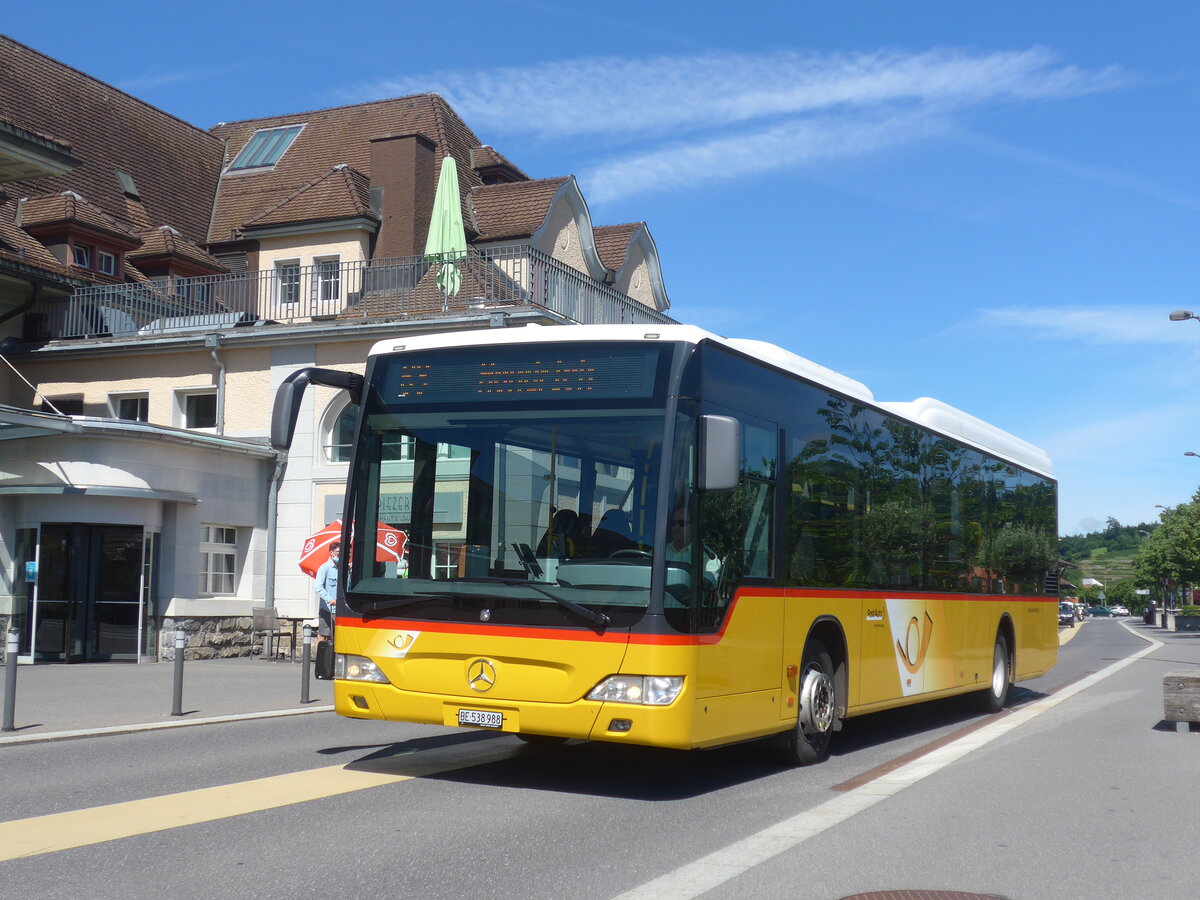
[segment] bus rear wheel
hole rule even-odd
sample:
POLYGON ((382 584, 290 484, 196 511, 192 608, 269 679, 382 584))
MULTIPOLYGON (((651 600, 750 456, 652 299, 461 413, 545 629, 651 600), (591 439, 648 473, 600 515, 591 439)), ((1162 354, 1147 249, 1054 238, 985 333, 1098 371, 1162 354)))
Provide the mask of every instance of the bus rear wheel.
POLYGON ((1003 633, 998 633, 994 647, 992 675, 988 688, 982 692, 984 701, 984 710, 989 713, 996 713, 1002 710, 1007 703, 1012 680, 1011 658, 1009 652, 1007 639, 1003 633))
POLYGON ((799 711, 796 726, 788 737, 787 756, 789 762, 800 766, 815 764, 825 759, 829 752, 837 709, 836 682, 831 656, 822 641, 812 640, 806 647, 799 675, 799 711))

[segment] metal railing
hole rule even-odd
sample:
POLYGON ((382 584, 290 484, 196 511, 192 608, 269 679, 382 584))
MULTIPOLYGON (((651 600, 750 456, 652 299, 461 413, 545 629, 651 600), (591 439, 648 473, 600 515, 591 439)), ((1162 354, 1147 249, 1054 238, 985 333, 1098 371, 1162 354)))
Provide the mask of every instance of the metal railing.
POLYGON ((156 336, 177 332, 218 329, 259 323, 282 324, 354 324, 513 308, 540 308, 580 324, 639 323, 672 323, 673 319, 541 252, 525 246, 470 249, 467 257, 457 263, 459 289, 449 297, 437 278, 446 264, 431 263, 421 257, 322 263, 306 266, 278 264, 274 269, 81 288, 70 297, 39 300, 26 315, 26 337, 32 341, 110 336, 156 336))

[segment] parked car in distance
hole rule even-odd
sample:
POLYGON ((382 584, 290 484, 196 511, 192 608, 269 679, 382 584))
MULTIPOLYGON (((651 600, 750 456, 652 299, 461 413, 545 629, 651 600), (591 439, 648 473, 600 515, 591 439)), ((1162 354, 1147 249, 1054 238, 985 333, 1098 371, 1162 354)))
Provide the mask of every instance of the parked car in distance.
POLYGON ((1087 612, 1089 616, 1096 617, 1110 617, 1114 615, 1113 610, 1103 606, 1094 606, 1088 608, 1087 612))
POLYGON ((1075 627, 1075 609, 1074 604, 1067 602, 1060 602, 1058 621, 1060 626, 1075 627))
POLYGON ((1126 616, 1130 615, 1128 608, 1122 604, 1114 604, 1111 608, 1113 614, 1117 616, 1126 616))

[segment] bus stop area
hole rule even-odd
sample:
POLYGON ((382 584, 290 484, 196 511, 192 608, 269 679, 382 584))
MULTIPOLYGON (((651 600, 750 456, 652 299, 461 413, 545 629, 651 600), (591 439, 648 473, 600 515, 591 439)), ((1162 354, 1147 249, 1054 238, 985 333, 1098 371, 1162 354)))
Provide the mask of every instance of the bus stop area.
POLYGON ((181 716, 172 715, 175 698, 175 666, 169 662, 130 664, 111 663, 20 665, 17 669, 12 731, 0 732, 0 745, 193 725, 239 718, 262 718, 332 710, 332 682, 313 679, 310 665, 307 703, 301 703, 303 665, 283 659, 235 658, 189 661, 183 665, 181 716))

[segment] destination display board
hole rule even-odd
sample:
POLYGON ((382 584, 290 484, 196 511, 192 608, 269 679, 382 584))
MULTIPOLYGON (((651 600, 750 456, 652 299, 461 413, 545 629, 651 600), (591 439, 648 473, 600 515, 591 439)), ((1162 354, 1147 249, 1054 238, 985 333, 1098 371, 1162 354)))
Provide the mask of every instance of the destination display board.
POLYGON ((384 360, 385 371, 381 380, 381 394, 388 403, 448 403, 496 400, 581 399, 632 399, 653 397, 662 346, 658 345, 541 345, 536 346, 474 347, 458 351, 399 355, 384 360))

